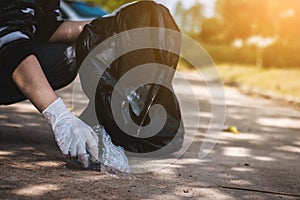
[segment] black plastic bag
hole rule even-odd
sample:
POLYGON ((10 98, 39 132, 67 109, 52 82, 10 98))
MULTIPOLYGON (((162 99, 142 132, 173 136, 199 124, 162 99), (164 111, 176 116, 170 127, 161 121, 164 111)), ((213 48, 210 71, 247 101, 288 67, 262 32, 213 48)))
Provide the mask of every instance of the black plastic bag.
MULTIPOLYGON (((104 126, 111 137, 114 144, 124 147, 126 151, 137 153, 144 153, 156 151, 168 145, 170 152, 174 152, 180 149, 182 145, 184 132, 179 105, 171 84, 174 76, 174 72, 156 71, 157 76, 152 84, 146 84, 133 91, 128 92, 123 90, 117 90, 118 96, 120 102, 128 102, 130 117, 140 128, 150 123, 149 112, 149 108, 155 104, 159 104, 163 106, 167 115, 166 122, 163 127, 156 135, 146 138, 139 138, 137 133, 133 133, 129 135, 119 128, 114 119, 111 107, 111 101, 112 93, 121 77, 134 67, 149 63, 155 63, 162 64, 176 70, 178 62, 181 41, 176 41, 162 29, 155 35, 150 35, 157 38, 164 36, 160 42, 172 48, 178 49, 178 54, 159 49, 152 49, 146 48, 133 51, 127 53, 114 60, 104 72, 99 82, 95 84, 96 90, 96 95, 87 90, 91 85, 93 81, 97 80, 94 75, 93 69, 83 70, 88 72, 80 73, 82 85, 84 91, 94 106, 99 123, 104 126), (164 87, 163 85, 157 83, 164 83, 164 87)), ((97 45, 116 34, 133 29, 145 27, 154 27, 172 30, 179 32, 180 31, 167 8, 152 1, 141 1, 123 6, 112 15, 96 19, 85 27, 77 42, 77 60, 79 68, 86 57, 97 45)), ((135 38, 129 38, 128 41, 132 41, 135 38)), ((112 52, 118 49, 111 49, 112 52)), ((161 113, 155 113, 157 116, 161 113)), ((90 102, 89 106, 93 106, 90 102)))

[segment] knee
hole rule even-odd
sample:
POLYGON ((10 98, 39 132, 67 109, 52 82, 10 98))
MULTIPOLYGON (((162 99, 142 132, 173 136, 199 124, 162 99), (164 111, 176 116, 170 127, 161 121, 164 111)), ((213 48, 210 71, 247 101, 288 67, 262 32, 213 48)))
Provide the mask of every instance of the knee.
POLYGON ((55 75, 53 75, 50 79, 49 77, 49 82, 53 88, 54 90, 62 88, 68 85, 72 82, 73 82, 77 75, 78 71, 77 65, 76 64, 76 60, 75 60, 72 62, 61 66, 62 69, 55 75))

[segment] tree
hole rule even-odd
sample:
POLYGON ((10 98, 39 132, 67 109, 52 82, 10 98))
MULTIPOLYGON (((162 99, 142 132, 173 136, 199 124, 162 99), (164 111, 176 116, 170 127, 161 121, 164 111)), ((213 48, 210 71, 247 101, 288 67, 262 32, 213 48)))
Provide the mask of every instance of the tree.
POLYGON ((280 25, 278 28, 278 37, 281 38, 282 41, 287 41, 285 42, 294 43, 296 40, 299 44, 300 40, 299 36, 300 34, 299 26, 300 22, 300 8, 298 4, 297 5, 293 5, 291 2, 287 8, 283 11, 281 12, 280 25))
POLYGON ((214 18, 205 19, 202 24, 202 29, 200 35, 200 39, 203 41, 210 43, 222 43, 227 33, 223 32, 223 26, 222 21, 218 18, 214 17, 214 18))
POLYGON ((204 18, 203 13, 203 5, 197 2, 192 7, 185 9, 181 1, 179 1, 176 6, 176 14, 175 12, 177 22, 182 30, 183 31, 187 33, 192 35, 199 34, 201 30, 201 24, 204 18))
POLYGON ((274 32, 274 28, 271 22, 273 21, 270 14, 270 6, 271 0, 236 0, 217 0, 216 5, 217 11, 223 22, 225 31, 227 32, 227 40, 231 41, 238 38, 245 39, 252 35, 261 35, 263 36, 270 35, 274 32))
POLYGON ((177 5, 176 3, 175 17, 176 21, 180 28, 184 27, 183 26, 186 22, 186 13, 185 15, 186 10, 184 8, 182 3, 180 2, 182 1, 178 1, 177 5))
POLYGON ((226 38, 228 42, 238 38, 245 39, 253 35, 259 35, 265 37, 273 37, 278 39, 289 38, 297 39, 299 35, 299 29, 297 28, 300 22, 300 9, 298 0, 229 0, 217 0, 216 5, 216 10, 223 23, 224 28, 224 32, 226 32, 226 38))

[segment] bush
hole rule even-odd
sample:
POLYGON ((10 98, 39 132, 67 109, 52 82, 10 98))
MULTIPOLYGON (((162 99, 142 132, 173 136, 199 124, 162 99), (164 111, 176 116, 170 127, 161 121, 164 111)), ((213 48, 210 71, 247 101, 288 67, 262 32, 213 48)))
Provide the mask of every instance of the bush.
POLYGON ((279 67, 283 68, 290 67, 300 67, 300 58, 299 54, 300 50, 300 42, 295 42, 294 44, 278 43, 276 43, 266 48, 263 53, 264 66, 267 67, 279 67))
MULTIPOLYGON (((228 45, 201 44, 204 48, 209 54, 216 63, 228 63, 248 65, 256 65, 256 62, 258 54, 257 51, 258 51, 257 47, 253 46, 245 46, 238 48, 228 45)), ((300 56, 297 55, 300 51, 300 42, 296 42, 293 44, 279 43, 275 43, 272 45, 261 50, 262 54, 262 67, 278 67, 282 68, 295 67, 300 67, 300 56)))
POLYGON ((202 45, 216 63, 230 63, 247 64, 252 65, 256 63, 256 48, 254 47, 244 47, 238 48, 227 45, 218 45, 202 44, 202 45))

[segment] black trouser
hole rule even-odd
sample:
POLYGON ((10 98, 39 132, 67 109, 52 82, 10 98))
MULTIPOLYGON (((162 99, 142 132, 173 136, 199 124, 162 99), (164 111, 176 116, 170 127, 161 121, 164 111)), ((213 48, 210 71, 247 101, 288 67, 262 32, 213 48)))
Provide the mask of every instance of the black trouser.
MULTIPOLYGON (((48 44, 50 43, 40 44, 36 43, 32 45, 34 53, 39 61, 44 72, 50 84, 54 90, 61 88, 67 85, 73 81, 77 75, 77 71, 75 55, 75 49, 73 46, 62 44, 48 44)), ((4 70, 4 66, 0 66, 0 105, 6 105, 11 104, 27 99, 18 88, 12 79, 11 74, 4 70)))

